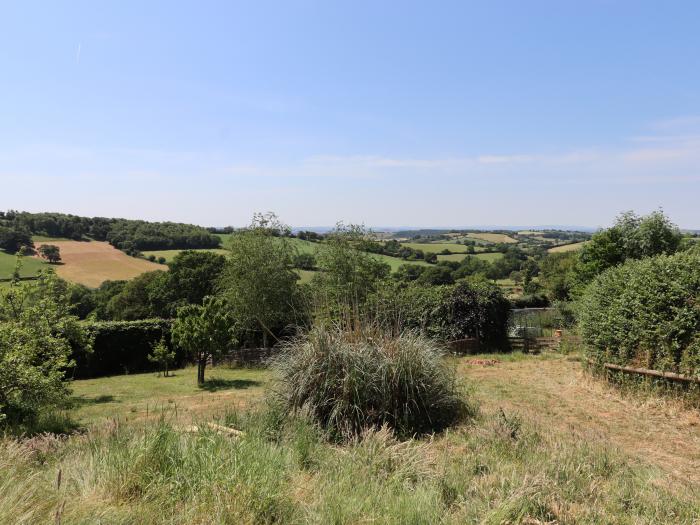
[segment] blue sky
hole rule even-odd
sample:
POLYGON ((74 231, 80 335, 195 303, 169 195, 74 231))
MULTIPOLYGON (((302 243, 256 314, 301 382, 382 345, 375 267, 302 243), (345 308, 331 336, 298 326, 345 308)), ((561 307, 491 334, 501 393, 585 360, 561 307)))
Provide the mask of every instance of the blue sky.
POLYGON ((0 209, 49 210, 80 214, 183 221, 209 225, 246 224, 255 211, 274 210, 291 225, 331 225, 338 220, 388 226, 534 225, 538 224, 607 225, 623 209, 645 213, 661 206, 681 227, 700 228, 700 53, 700 2, 593 1, 289 2, 0 2, 0 209))

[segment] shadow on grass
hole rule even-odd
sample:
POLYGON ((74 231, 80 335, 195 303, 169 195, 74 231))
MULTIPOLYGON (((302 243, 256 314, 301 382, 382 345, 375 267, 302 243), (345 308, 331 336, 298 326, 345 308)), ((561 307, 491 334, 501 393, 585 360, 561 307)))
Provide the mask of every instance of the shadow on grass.
POLYGON ((261 385, 260 381, 244 379, 231 379, 231 380, 216 378, 212 378, 205 381, 204 384, 199 386, 200 389, 212 392, 216 392, 221 390, 236 389, 246 389, 252 387, 261 385))
POLYGON ((88 405, 93 405, 107 403, 115 401, 117 399, 112 395, 100 395, 95 397, 77 396, 71 397, 68 402, 68 408, 76 408, 88 405))

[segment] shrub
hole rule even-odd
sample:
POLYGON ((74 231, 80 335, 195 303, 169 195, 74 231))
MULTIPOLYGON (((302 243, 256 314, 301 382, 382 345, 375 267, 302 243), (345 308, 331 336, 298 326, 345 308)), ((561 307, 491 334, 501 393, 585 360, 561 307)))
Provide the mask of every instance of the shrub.
POLYGON ((68 390, 64 381, 65 370, 70 364, 71 343, 79 342, 89 351, 90 341, 76 317, 69 314, 70 308, 63 287, 52 272, 40 275, 39 279, 27 285, 14 283, 7 291, 0 291, 0 424, 19 425, 30 424, 46 408, 58 405, 66 399, 68 390))
POLYGON ((582 337, 589 348, 589 357, 598 362, 610 362, 623 365, 630 363, 660 370, 679 372, 695 375, 700 374, 700 272, 700 252, 695 251, 668 256, 663 255, 626 263, 608 270, 597 277, 586 290, 579 307, 579 318, 582 337))
POLYGON ((459 394, 454 374, 444 361, 442 350, 431 341, 414 333, 405 333, 394 338, 375 329, 348 331, 317 326, 308 335, 299 337, 286 344, 281 355, 272 362, 278 377, 275 392, 285 408, 292 412, 303 410, 335 439, 347 439, 358 435, 367 428, 379 428, 386 423, 401 436, 430 433, 444 429, 466 414, 465 400, 459 394))
POLYGON ((499 350, 507 347, 507 329, 511 305, 498 286, 487 282, 464 280, 455 285, 435 286, 422 286, 416 283, 405 286, 388 284, 378 291, 373 298, 372 308, 383 325, 399 331, 407 329, 420 331, 429 337, 442 341, 449 341, 467 338, 478 338, 484 348, 499 350))
MULTIPOLYGON (((83 324, 93 339, 93 352, 86 352, 82 346, 74 347, 72 357, 76 364, 73 374, 75 378, 87 378, 121 374, 154 371, 158 369, 157 365, 149 360, 148 356, 155 344, 162 340, 169 343, 172 323, 170 320, 151 319, 149 320, 127 321, 89 322, 83 324)), ((184 352, 178 351, 174 361, 174 367, 183 366, 185 359, 184 352)))

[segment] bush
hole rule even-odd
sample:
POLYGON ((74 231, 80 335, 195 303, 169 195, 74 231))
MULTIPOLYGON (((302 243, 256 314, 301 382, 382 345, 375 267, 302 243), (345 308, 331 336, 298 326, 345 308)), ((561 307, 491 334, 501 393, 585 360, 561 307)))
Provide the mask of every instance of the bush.
POLYGON ((343 331, 337 328, 315 327, 311 332, 288 343, 280 356, 273 361, 273 368, 278 374, 276 393, 285 409, 291 412, 304 411, 335 439, 348 439, 358 435, 365 429, 390 425, 400 437, 439 431, 458 421, 467 412, 464 400, 459 394, 453 371, 444 363, 442 350, 428 339, 413 333, 392 337, 376 330, 343 331))
POLYGON ((579 307, 579 318, 582 337, 589 348, 589 356, 598 363, 609 362, 624 365, 629 363, 654 369, 700 375, 700 252, 696 251, 667 256, 663 255, 636 261, 629 261, 620 266, 609 269, 597 277, 586 290, 579 307))
MULTIPOLYGON (((152 318, 150 320, 95 322, 85 323, 85 327, 93 339, 93 352, 87 352, 81 347, 74 348, 72 357, 76 364, 73 376, 80 379, 130 373, 157 371, 159 366, 148 359, 154 345, 162 340, 169 346, 172 321, 152 318)), ((185 361, 184 351, 176 351, 174 367, 182 366, 185 361)))
POLYGON ((473 280, 445 286, 422 286, 416 283, 405 286, 388 284, 378 291, 373 298, 372 308, 382 324, 398 331, 407 329, 419 331, 427 336, 444 342, 467 338, 479 338, 483 348, 498 350, 507 347, 507 334, 508 320, 511 306, 497 285, 491 283, 473 280))

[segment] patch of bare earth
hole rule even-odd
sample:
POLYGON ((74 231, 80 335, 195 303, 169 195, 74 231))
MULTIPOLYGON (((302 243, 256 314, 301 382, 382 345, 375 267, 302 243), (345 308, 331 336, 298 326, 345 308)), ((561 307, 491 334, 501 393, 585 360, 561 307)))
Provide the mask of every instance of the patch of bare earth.
POLYGON ((615 446, 638 460, 658 467, 671 477, 696 486, 700 486, 700 411, 681 407, 676 401, 659 399, 651 400, 621 395, 619 391, 600 380, 590 377, 582 368, 580 363, 562 358, 547 359, 534 357, 526 360, 498 363, 494 366, 474 366, 465 358, 459 364, 459 372, 471 380, 482 407, 487 410, 513 410, 533 419, 543 427, 615 446))
POLYGON ((92 241, 52 241, 44 243, 37 243, 37 249, 43 244, 51 244, 59 247, 62 263, 55 266, 57 274, 64 279, 91 287, 99 287, 105 280, 128 280, 148 271, 159 270, 167 270, 167 266, 158 264, 142 259, 131 257, 106 242, 92 241))

